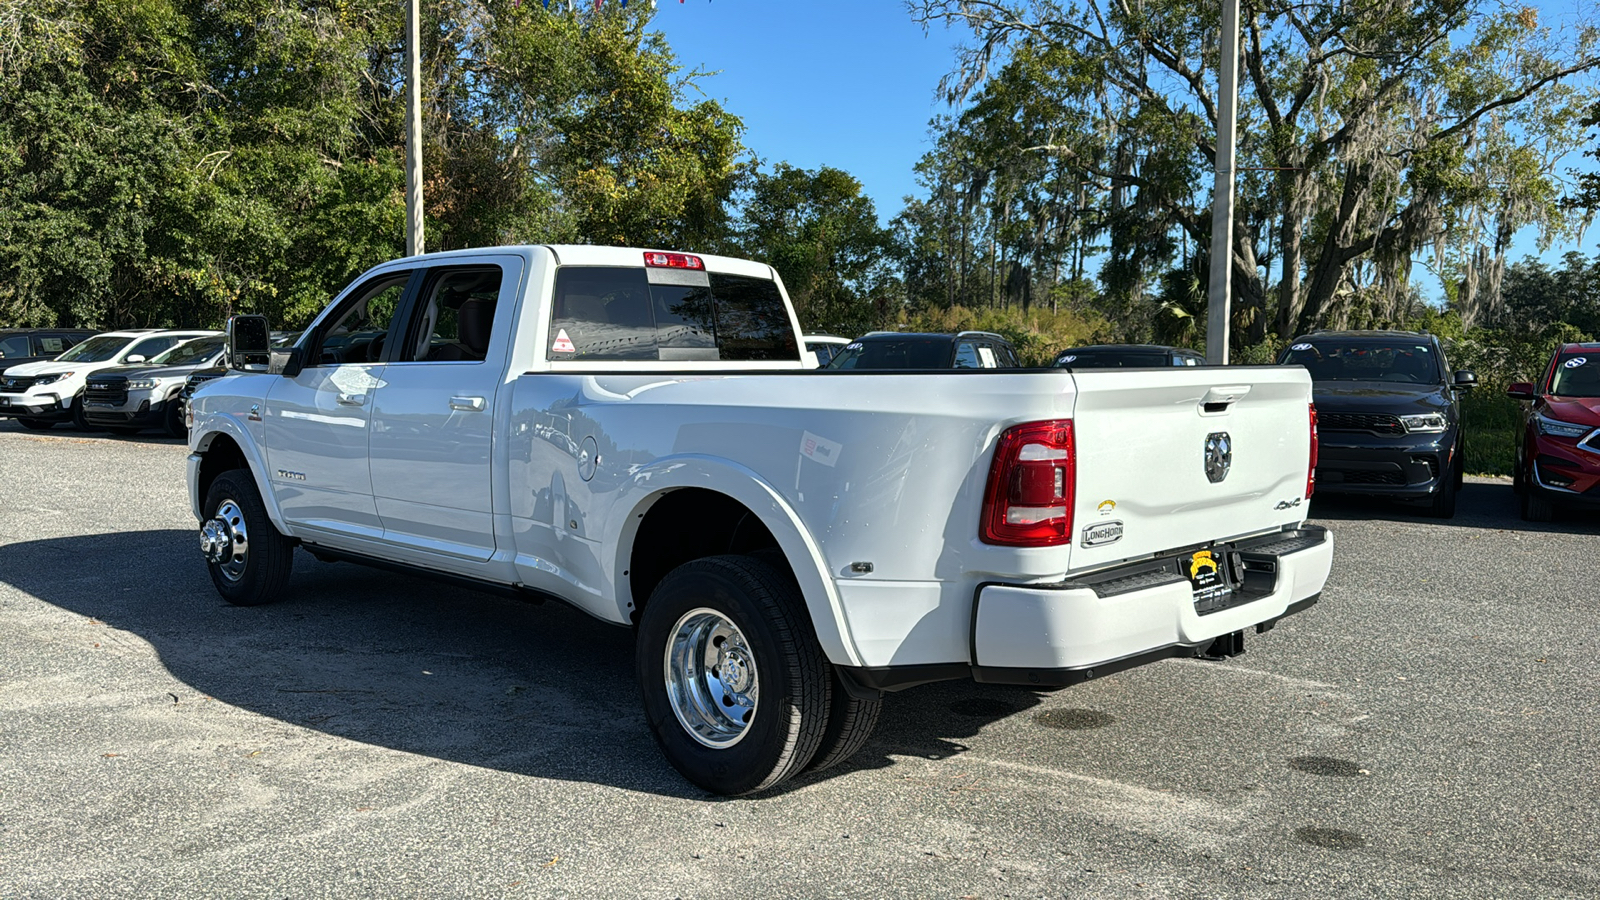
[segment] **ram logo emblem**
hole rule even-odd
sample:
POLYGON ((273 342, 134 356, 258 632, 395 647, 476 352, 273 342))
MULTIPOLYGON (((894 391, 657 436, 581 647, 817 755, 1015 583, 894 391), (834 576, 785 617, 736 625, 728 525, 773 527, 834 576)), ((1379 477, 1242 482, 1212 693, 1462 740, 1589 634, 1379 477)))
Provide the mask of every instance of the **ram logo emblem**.
POLYGON ((1226 478, 1231 468, 1232 456, 1231 438, 1227 432, 1216 432, 1208 435, 1205 442, 1204 459, 1204 468, 1208 480, 1213 483, 1220 483, 1226 478))

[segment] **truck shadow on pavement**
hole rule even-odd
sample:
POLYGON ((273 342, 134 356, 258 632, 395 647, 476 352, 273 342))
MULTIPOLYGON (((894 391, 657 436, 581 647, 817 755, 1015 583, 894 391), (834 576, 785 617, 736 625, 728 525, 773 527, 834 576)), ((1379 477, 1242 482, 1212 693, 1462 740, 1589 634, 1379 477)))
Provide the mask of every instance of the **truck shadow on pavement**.
MULTIPOLYGON (((216 595, 189 530, 155 530, 49 539, 0 545, 0 580, 47 603, 135 635, 151 644, 170 674, 200 694, 261 716, 351 741, 539 778, 587 782, 679 798, 716 799, 683 780, 662 758, 645 724, 633 670, 633 634, 554 602, 536 605, 350 564, 324 564, 298 551, 286 601, 255 608, 230 607, 216 595)), ((862 752, 834 769, 796 779, 778 790, 798 790, 853 771, 893 766, 897 755, 939 760, 966 751, 964 741, 992 722, 1039 704, 1038 693, 957 681, 889 695, 880 728, 862 752)))

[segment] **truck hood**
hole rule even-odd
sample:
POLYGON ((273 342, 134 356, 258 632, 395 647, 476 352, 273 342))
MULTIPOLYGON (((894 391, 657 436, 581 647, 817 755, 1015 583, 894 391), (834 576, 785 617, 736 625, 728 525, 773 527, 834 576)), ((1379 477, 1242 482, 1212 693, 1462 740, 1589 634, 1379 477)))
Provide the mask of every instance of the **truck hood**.
POLYGON ((1446 411, 1451 403, 1449 388, 1442 385, 1399 386, 1391 383, 1354 381, 1324 381, 1313 383, 1313 402, 1319 412, 1411 415, 1446 411))
POLYGON ((1541 412, 1551 418, 1575 424, 1590 426, 1600 426, 1600 398, 1559 398, 1546 395, 1545 406, 1541 412))

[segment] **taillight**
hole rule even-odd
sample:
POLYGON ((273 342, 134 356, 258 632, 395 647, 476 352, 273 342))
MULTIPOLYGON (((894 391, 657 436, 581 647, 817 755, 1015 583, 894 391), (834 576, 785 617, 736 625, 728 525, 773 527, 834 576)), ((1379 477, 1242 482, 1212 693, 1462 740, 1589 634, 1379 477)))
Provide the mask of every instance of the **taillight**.
POLYGON ((1033 547, 1056 546, 1070 542, 1075 476, 1072 420, 1056 420, 1028 423, 1005 430, 997 442, 985 492, 980 533, 981 541, 990 544, 1033 547))
POLYGON ((1317 422, 1317 414, 1313 404, 1309 407, 1309 420, 1310 440, 1308 468, 1305 491, 1305 498, 1310 499, 1314 491, 1315 483, 1315 469, 1318 463, 1319 449, 1319 440, 1317 422))
POLYGON ((704 271, 705 267, 702 259, 696 256, 679 253, 653 252, 645 252, 644 257, 645 265, 649 267, 674 268, 704 271))

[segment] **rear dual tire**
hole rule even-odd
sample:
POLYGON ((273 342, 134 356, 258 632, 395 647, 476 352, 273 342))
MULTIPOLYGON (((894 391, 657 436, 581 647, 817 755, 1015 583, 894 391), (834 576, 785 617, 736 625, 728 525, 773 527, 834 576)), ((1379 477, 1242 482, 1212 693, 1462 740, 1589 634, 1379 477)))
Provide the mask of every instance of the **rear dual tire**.
POLYGON ((819 647, 800 591, 791 574, 760 557, 725 555, 694 560, 671 571, 654 590, 640 617, 636 649, 636 668, 647 721, 665 757, 687 780, 712 793, 736 796, 770 788, 802 772, 837 765, 862 747, 876 724, 881 701, 851 698, 819 647))

